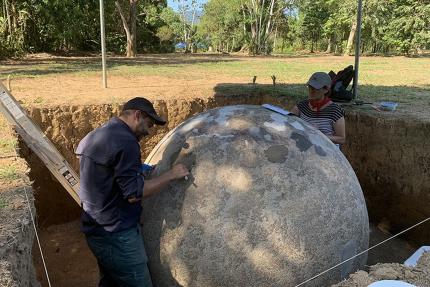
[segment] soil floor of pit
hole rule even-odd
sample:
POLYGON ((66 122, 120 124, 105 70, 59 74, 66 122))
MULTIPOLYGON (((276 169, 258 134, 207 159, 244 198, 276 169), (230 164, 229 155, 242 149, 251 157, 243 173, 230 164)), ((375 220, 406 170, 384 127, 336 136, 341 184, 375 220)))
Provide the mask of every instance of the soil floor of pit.
MULTIPOLYGON (((97 286, 98 278, 98 270, 96 260, 88 248, 84 236, 79 229, 79 221, 75 221, 64 224, 55 225, 39 230, 39 235, 50 279, 52 286, 60 287, 93 286, 97 286)), ((368 265, 372 265, 378 263, 402 263, 414 252, 415 248, 409 245, 406 241, 399 239, 395 239, 369 252, 368 257, 368 265)), ((33 249, 33 259, 37 274, 37 278, 42 284, 42 286, 48 286, 38 246, 35 241, 33 249)), ((370 246, 389 238, 391 235, 382 231, 378 227, 372 226, 370 236, 370 246)))

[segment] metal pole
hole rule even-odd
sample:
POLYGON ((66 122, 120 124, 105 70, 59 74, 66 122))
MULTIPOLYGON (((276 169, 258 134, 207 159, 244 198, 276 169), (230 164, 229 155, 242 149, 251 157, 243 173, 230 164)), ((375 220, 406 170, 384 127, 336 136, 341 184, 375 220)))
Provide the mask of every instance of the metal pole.
POLYGON ((103 0, 100 0, 100 15, 101 35, 101 39, 102 59, 102 64, 103 84, 103 88, 107 88, 107 84, 106 65, 106 57, 105 38, 105 31, 104 12, 104 7, 103 0))
POLYGON ((353 82, 354 89, 353 90, 353 95, 356 100, 357 100, 358 96, 358 94, 357 90, 358 86, 359 64, 361 40, 361 32, 362 12, 362 0, 358 0, 357 15, 357 28, 356 37, 355 58, 355 63, 354 70, 355 70, 353 82))

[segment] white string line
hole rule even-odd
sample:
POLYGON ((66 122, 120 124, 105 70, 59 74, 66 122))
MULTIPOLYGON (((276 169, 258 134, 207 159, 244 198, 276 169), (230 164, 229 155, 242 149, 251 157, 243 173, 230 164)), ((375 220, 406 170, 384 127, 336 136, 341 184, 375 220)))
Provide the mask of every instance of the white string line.
MULTIPOLYGON (((26 198, 28 206, 28 207, 31 217, 32 224, 34 229, 36 238, 41 256, 44 269, 49 287, 51 287, 51 284, 45 261, 42 249, 39 238, 36 226, 33 215, 29 199, 27 193, 26 186, 24 185, 24 191, 26 198)), ((15 159, 16 160, 18 160, 18 156, 17 149, 17 148, 14 149, 15 159)), ((24 184, 27 184, 27 183, 24 179, 24 184)))
POLYGON ((33 215, 27 193, 26 187, 24 185, 24 190, 28 205, 28 206, 30 213, 32 222, 36 237, 39 249, 41 255, 42 261, 47 279, 47 280, 49 287, 51 287, 50 279, 48 273, 44 257, 40 242, 38 234, 34 220, 33 215))
POLYGON ((298 287, 303 285, 330 271, 335 268, 336 268, 345 263, 365 253, 370 250, 375 248, 380 245, 381 245, 394 238, 420 225, 429 220, 430 220, 430 216, 429 218, 425 219, 418 223, 400 232, 381 242, 377 244, 376 244, 369 248, 349 258, 330 268, 320 273, 297 285, 294 287, 298 287))

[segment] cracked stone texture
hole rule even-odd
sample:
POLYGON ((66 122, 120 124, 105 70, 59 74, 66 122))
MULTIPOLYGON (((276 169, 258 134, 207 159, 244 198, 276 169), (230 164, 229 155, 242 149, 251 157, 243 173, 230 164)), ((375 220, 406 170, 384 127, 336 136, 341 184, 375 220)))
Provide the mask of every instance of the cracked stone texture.
MULTIPOLYGON (((337 147, 318 131, 297 117, 280 115, 259 106, 237 105, 210 110, 189 119, 167 134, 145 161, 156 165, 154 176, 164 172, 174 164, 183 163, 191 170, 190 178, 174 181, 160 193, 144 201, 143 222, 143 234, 150 264, 151 272, 155 286, 293 286, 367 248, 369 231, 367 209, 359 183, 349 163, 337 147)), ((325 286, 339 281, 363 266, 367 259, 365 254, 315 280, 305 286, 325 286)))

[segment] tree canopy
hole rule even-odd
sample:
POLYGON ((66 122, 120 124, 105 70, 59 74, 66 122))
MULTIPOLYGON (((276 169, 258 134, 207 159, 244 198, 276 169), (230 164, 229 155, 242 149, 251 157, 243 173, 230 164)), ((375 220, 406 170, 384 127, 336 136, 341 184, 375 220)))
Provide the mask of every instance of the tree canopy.
MULTIPOLYGON (((169 7, 166 0, 118 0, 105 2, 106 42, 108 51, 133 56, 137 53, 154 52, 173 52, 176 44, 180 42, 186 46, 186 50, 191 52, 201 49, 222 52, 233 52, 242 51, 253 54, 285 53, 297 50, 322 51, 347 54, 355 52, 353 43, 357 25, 356 21, 357 5, 356 0, 210 0, 201 8, 196 0, 175 0, 178 4, 178 12, 169 7)), ((4 57, 34 52, 75 51, 93 52, 100 50, 99 0, 2 0, 2 8, 0 12, 0 56, 4 57)), ((430 0, 363 0, 363 16, 361 53, 393 53, 412 54, 430 49, 430 0)))

